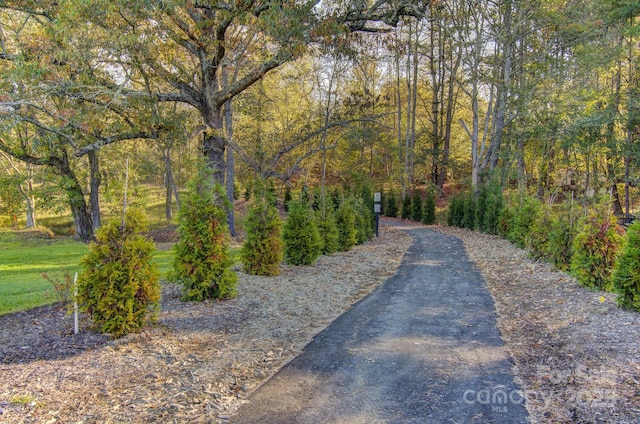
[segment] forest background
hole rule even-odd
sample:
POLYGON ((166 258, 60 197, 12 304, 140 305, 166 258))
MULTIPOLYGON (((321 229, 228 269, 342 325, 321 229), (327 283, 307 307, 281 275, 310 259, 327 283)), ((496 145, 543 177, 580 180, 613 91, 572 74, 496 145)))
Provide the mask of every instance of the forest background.
POLYGON ((74 222, 43 221, 59 232, 71 231, 80 240, 90 240, 105 214, 119 211, 127 181, 131 203, 164 203, 164 220, 171 222, 182 191, 202 156, 231 198, 243 195, 256 179, 269 179, 281 198, 286 188, 314 187, 324 195, 328 189, 368 185, 387 192, 393 190, 402 198, 431 185, 442 199, 465 187, 475 188, 493 174, 505 190, 525 191, 550 204, 569 198, 585 204, 599 195, 609 196, 619 217, 631 215, 637 195, 638 140, 640 136, 639 3, 630 0, 442 1, 421 2, 219 1, 92 1, 72 0, 53 2, 0 0, 0 225, 35 227, 39 216, 60 216, 71 210, 74 222))

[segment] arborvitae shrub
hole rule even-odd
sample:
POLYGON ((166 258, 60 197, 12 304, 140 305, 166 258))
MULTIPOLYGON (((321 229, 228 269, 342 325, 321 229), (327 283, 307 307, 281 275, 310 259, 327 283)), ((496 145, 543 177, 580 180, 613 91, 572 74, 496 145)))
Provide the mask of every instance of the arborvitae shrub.
POLYGON ((160 305, 160 289, 158 268, 151 258, 156 247, 144 234, 147 230, 146 216, 139 210, 131 208, 127 212, 123 229, 120 220, 113 220, 102 226, 96 233, 96 240, 90 244, 88 252, 82 260, 83 271, 78 280, 78 301, 82 309, 90 315, 94 324, 99 331, 118 337, 137 331, 146 323, 155 321, 160 305))
POLYGON ((286 262, 292 265, 310 265, 314 263, 321 253, 322 242, 314 216, 313 212, 307 203, 292 201, 289 205, 289 213, 284 225, 283 238, 285 249, 284 254, 286 262))
POLYGON ((178 234, 179 238, 174 247, 175 253, 173 268, 167 279, 183 285, 183 299, 189 301, 200 301, 211 299, 236 297, 237 291, 237 275, 232 271, 233 261, 229 251, 230 239, 226 217, 226 209, 229 205, 222 187, 212 182, 212 178, 202 171, 190 183, 188 191, 183 197, 179 214, 178 234))
POLYGON ((252 275, 273 276, 280 275, 280 265, 283 259, 284 253, 282 238, 282 223, 276 208, 265 194, 256 193, 253 203, 249 207, 245 223, 247 236, 241 252, 241 258, 245 272, 252 275))
POLYGON ((548 242, 547 246, 549 259, 557 268, 566 271, 570 269, 573 241, 577 231, 577 216, 574 212, 574 208, 570 205, 563 205, 559 211, 554 212, 550 228, 548 230, 548 242))
POLYGON ((475 200, 471 192, 467 192, 462 194, 462 200, 463 204, 462 208, 463 212, 463 216, 461 226, 463 228, 474 230, 476 226, 475 223, 475 214, 476 216, 475 207, 475 200))
POLYGON ((340 187, 334 187, 334 188, 331 192, 330 196, 330 200, 334 210, 338 209, 342 202, 342 194, 339 188, 340 187))
POLYGON ((372 238, 375 232, 373 225, 372 212, 361 198, 352 198, 348 201, 352 203, 355 216, 356 236, 357 244, 361 244, 372 238))
POLYGON ((414 190, 412 197, 411 206, 411 219, 420 223, 422 219, 422 203, 421 194, 418 190, 414 190))
POLYGON ((516 210, 511 223, 509 231, 507 234, 507 239, 521 248, 526 247, 526 239, 533 223, 539 214, 541 209, 541 204, 537 199, 524 195, 521 198, 521 204, 516 210))
POLYGON ((357 241, 356 216, 352 204, 346 201, 343 201, 336 211, 336 223, 338 230, 339 238, 338 236, 339 251, 347 251, 352 249, 356 245, 357 241))
POLYGON ((475 216, 474 222, 476 223, 476 227, 480 230, 483 231, 485 216, 487 209, 488 188, 486 185, 482 185, 478 191, 476 195, 475 216))
POLYGON ((635 310, 640 312, 640 221, 636 221, 627 229, 626 236, 626 242, 618 259, 613 275, 612 283, 614 288, 619 294, 617 301, 621 307, 635 310))
POLYGON ((284 209, 287 213, 288 211, 288 205, 292 198, 291 190, 289 186, 288 185, 285 189, 283 201, 284 209))
POLYGON ((429 225, 435 224, 436 220, 436 210, 435 191, 431 186, 427 191, 423 207, 422 216, 422 223, 429 225))
POLYGON ((534 258, 546 260, 550 259, 549 237, 549 231, 553 224, 554 218, 550 208, 543 208, 531 225, 528 233, 525 239, 526 246, 529 250, 530 255, 534 258))
POLYGON ((322 194, 321 190, 319 188, 315 188, 313 191, 312 207, 314 211, 319 211, 323 208, 322 194))
POLYGON ((398 215, 398 207, 396 195, 393 189, 385 196, 384 209, 384 215, 388 217, 396 218, 398 215))
POLYGON ((336 213, 330 208, 326 208, 325 211, 324 218, 321 211, 316 212, 316 218, 317 224, 322 241, 322 246, 321 253, 327 255, 337 252, 340 248, 339 243, 339 234, 338 229, 334 215, 336 213))
POLYGON ((515 208, 512 206, 502 207, 502 209, 500 212, 498 221, 496 229, 498 234, 506 239, 511 229, 512 225, 516 212, 515 208))
POLYGON ((504 200, 501 185, 497 182, 492 182, 484 187, 486 192, 485 205, 485 210, 482 222, 477 223, 482 231, 488 234, 498 234, 498 227, 500 220, 500 215, 504 206, 504 200))
POLYGON ((404 199, 403 197, 402 203, 401 218, 404 219, 410 219, 411 217, 411 207, 412 205, 411 198, 408 193, 406 193, 404 199))
POLYGON ((583 286, 605 290, 612 290, 611 276, 615 263, 616 257, 621 247, 623 240, 623 230, 617 223, 617 219, 607 210, 602 209, 590 213, 588 217, 584 219, 579 227, 581 229, 574 238, 572 249, 571 272, 583 286))
POLYGON ((460 193, 452 196, 449 200, 447 218, 447 225, 455 227, 461 227, 462 225, 464 213, 464 205, 460 193))

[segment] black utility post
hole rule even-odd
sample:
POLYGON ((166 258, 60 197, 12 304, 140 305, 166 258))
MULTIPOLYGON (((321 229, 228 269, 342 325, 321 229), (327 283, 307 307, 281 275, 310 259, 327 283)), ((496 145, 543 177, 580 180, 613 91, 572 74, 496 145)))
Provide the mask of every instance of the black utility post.
POLYGON ((376 237, 380 236, 379 235, 379 218, 381 211, 381 194, 380 192, 376 192, 375 194, 374 192, 374 209, 376 225, 376 231, 375 229, 376 237))

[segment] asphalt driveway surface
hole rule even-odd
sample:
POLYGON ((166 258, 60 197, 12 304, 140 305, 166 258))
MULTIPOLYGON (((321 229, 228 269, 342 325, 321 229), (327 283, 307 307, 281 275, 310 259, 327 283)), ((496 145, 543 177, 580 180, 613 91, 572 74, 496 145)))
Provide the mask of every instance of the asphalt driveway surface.
POLYGON ((522 395, 512 380, 510 358, 506 355, 497 325, 493 302, 481 275, 468 258, 459 239, 426 228, 407 228, 414 240, 395 276, 338 318, 309 344, 302 353, 250 396, 230 422, 238 423, 525 423, 527 416, 522 395))

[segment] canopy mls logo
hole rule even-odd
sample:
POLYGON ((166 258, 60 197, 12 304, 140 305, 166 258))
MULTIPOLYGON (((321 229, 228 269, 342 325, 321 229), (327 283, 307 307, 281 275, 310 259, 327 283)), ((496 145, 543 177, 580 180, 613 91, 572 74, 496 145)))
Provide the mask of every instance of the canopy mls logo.
POLYGON ((508 412, 508 405, 516 405, 524 402, 524 395, 522 391, 514 389, 510 391, 505 385, 497 385, 490 389, 483 389, 478 391, 472 390, 466 390, 463 396, 464 403, 471 405, 476 403, 484 405, 491 405, 492 411, 495 412, 504 413, 508 412))

